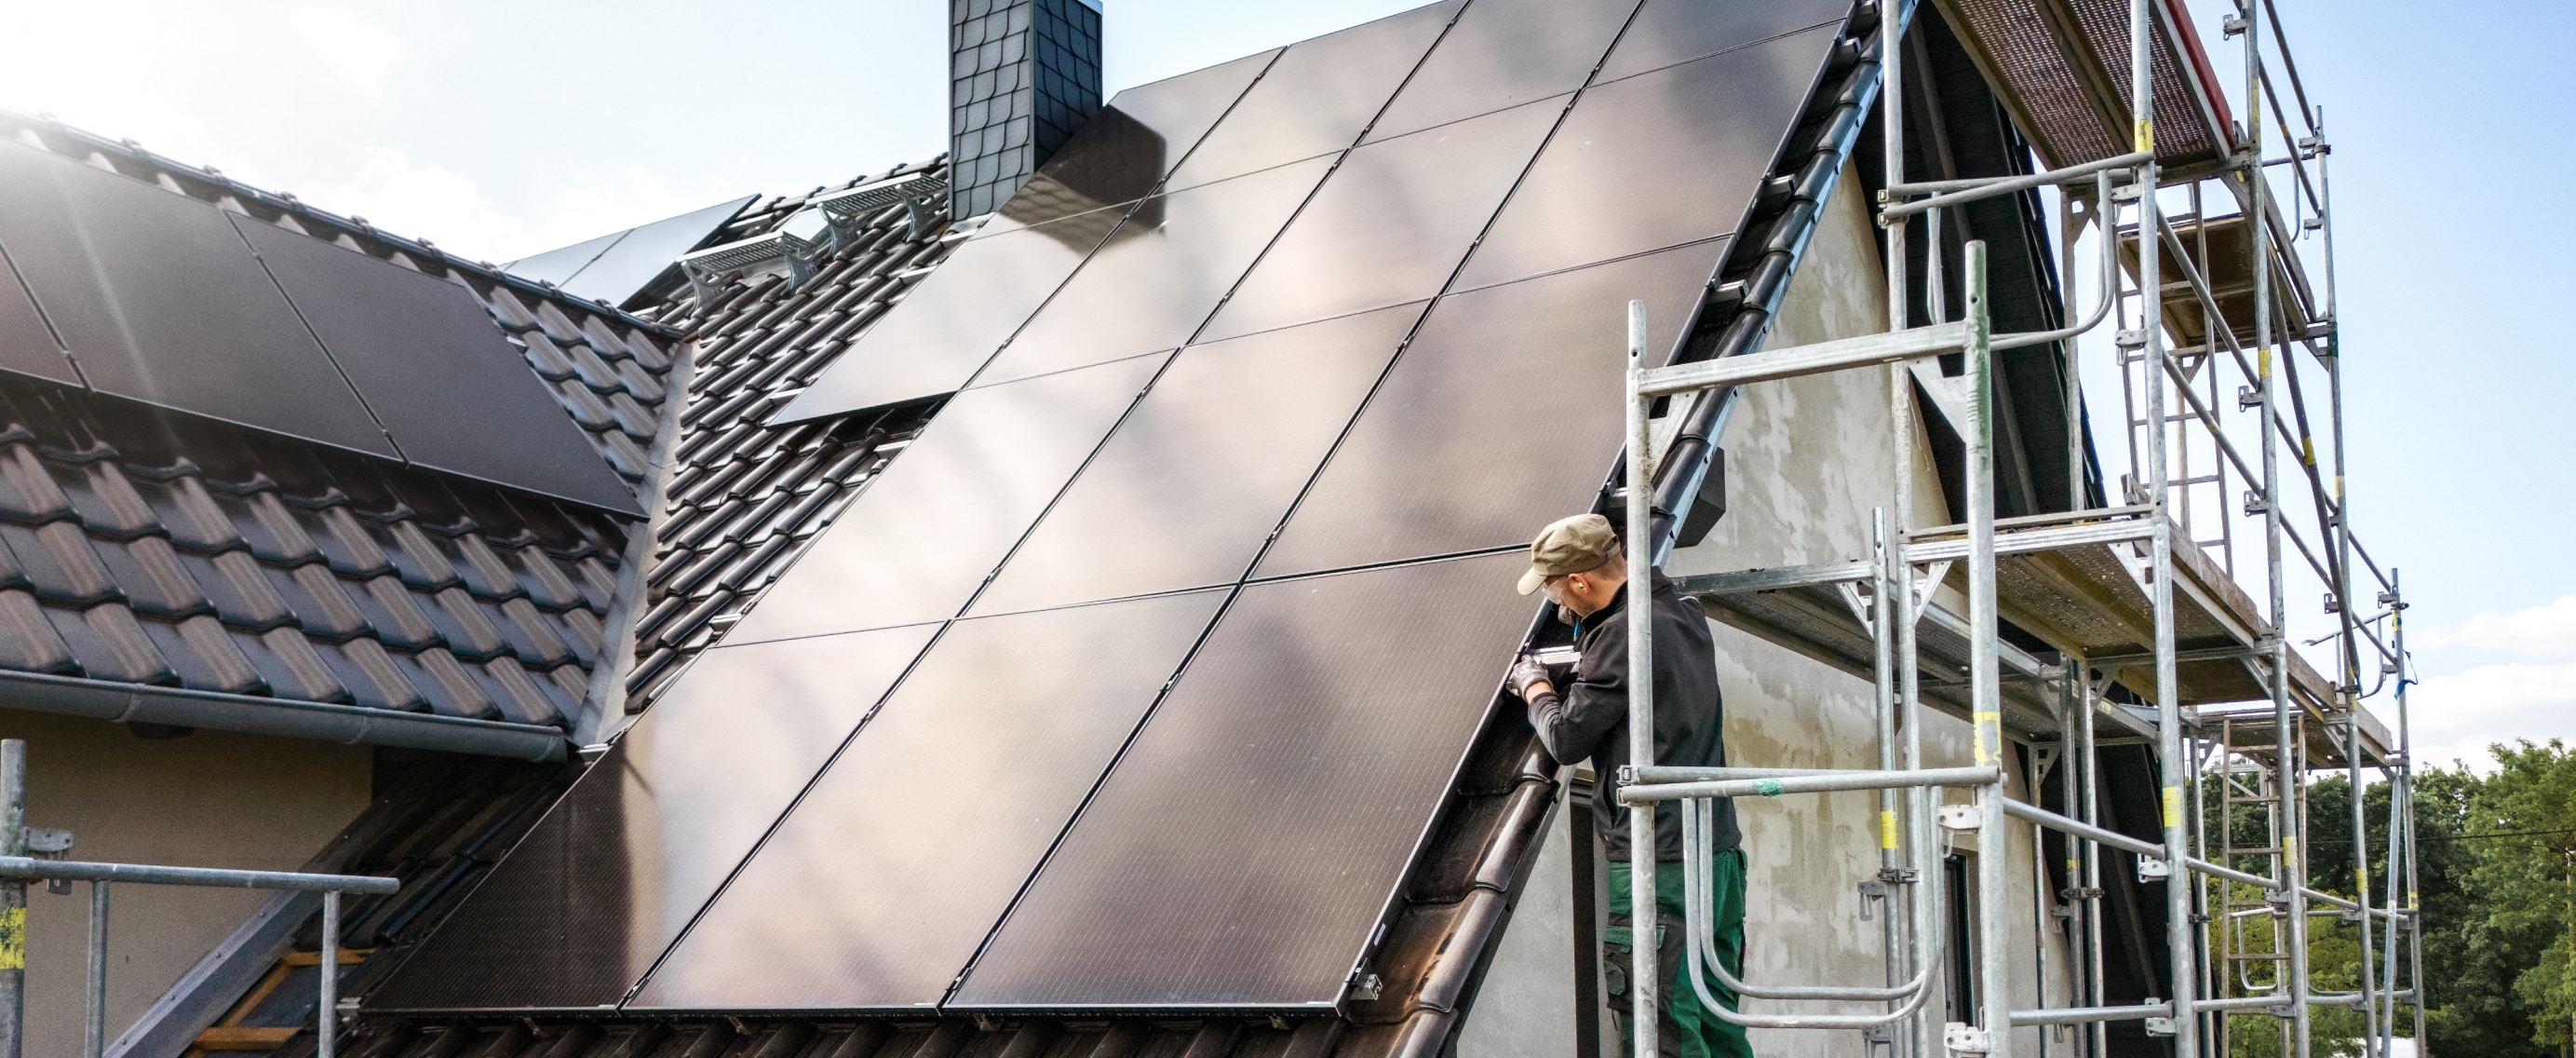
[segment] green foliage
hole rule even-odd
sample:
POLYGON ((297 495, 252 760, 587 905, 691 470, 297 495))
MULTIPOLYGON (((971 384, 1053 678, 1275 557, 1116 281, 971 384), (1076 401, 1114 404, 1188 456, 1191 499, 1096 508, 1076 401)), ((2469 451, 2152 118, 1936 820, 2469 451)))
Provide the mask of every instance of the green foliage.
MULTIPOLYGON (((2434 769, 2415 776, 2418 904, 2424 919, 2423 968, 2428 998, 2426 1051, 2434 1055, 2554 1058, 2566 1052, 2576 1020, 2576 752, 2556 742, 2492 747, 2499 768, 2483 779, 2463 769, 2434 769)), ((2364 787, 2361 804, 2369 862, 2361 865, 2354 856, 2351 786, 2343 776, 2311 782, 2305 792, 2311 886, 2347 898, 2365 889, 2375 907, 2389 902, 2390 786, 2382 782, 2364 787)), ((2311 919, 2308 951, 2312 980, 2319 991, 2350 991, 2359 987, 2363 961, 2358 924, 2322 915, 2311 919)), ((2215 772, 2204 777, 2203 820, 2215 855, 2223 826, 2240 848, 2269 845, 2269 817, 2264 807, 2240 805, 2223 819, 2215 772)), ((2360 1055, 2361 1011, 2322 1006, 2311 1008, 2314 1053, 2360 1055)), ((2234 1058, 2272 1058, 2280 1049, 2269 1017, 2231 1017, 2234 1058)), ((2241 922, 2248 949, 2268 951, 2273 923, 2261 915, 2241 922)), ((2374 920, 2370 956, 2374 976, 2385 974, 2386 937, 2374 920)), ((2412 1035, 2411 1012, 2400 1007, 2398 1035, 2412 1035)), ((2398 982, 2412 980, 2401 943, 2398 982)), ((2234 865, 2262 872, 2258 857, 2234 865)), ((2252 887, 2238 886, 2239 900, 2258 896, 2252 887)))

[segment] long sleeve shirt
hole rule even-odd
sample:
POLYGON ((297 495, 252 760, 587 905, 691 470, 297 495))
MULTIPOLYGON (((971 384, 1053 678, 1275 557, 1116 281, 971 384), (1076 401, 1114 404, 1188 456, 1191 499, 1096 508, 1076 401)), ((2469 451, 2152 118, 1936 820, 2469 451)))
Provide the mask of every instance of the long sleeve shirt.
MULTIPOLYGON (((1613 798, 1619 768, 1629 763, 1629 668, 1627 596, 1631 584, 1578 626, 1579 660, 1566 687, 1530 696, 1528 719, 1553 757, 1562 763, 1590 757, 1597 776, 1591 809, 1611 862, 1624 862, 1630 846, 1626 809, 1613 798)), ((1658 571, 1652 575, 1651 600, 1655 763, 1674 766, 1725 766, 1721 703, 1715 671, 1713 639, 1698 600, 1681 596, 1672 580, 1658 571)), ((1657 859, 1677 862, 1682 853, 1679 806, 1666 801, 1656 812, 1657 859)), ((1741 837, 1730 801, 1716 802, 1713 851, 1737 848, 1741 837)))

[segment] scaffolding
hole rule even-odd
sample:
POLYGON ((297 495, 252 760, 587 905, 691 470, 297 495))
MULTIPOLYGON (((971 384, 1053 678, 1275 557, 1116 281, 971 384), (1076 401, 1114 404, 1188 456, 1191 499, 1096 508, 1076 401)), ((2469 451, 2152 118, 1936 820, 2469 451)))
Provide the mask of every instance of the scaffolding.
MULTIPOLYGON (((1901 89, 1908 0, 1879 0, 1877 44, 1887 175, 1878 218, 1887 242, 1888 333, 1650 368, 1641 304, 1631 309, 1625 525, 1657 527, 1627 558, 1630 582, 1643 583, 1669 546, 1675 501, 1654 470, 1685 453, 1657 451, 1654 407, 1690 399, 1689 422, 1721 424, 1737 387, 1827 372, 1882 369, 1889 377, 1893 482, 1868 559, 1681 578, 1715 617, 1874 682, 1880 765, 1871 771, 1630 766, 1617 778, 1631 829, 1634 922, 1655 921, 1654 809, 1680 802, 1686 893, 1705 894, 1712 799, 1873 790, 1880 799, 1880 892, 1885 985, 1745 983, 1718 964, 1704 897, 1689 901, 1685 980, 1721 1018, 1750 1027, 1868 1030, 1871 1046, 1898 1058, 2012 1053, 2012 1028, 2042 1025, 2041 1054, 2104 1055, 2110 1022, 2137 1021, 2181 1055, 2227 1055, 2245 1033, 2276 1033, 2283 1054, 2309 1055, 2312 1007, 2344 1006, 2362 1013, 2365 1055, 2385 1055, 2404 1017, 2420 1047, 2424 1026, 2402 615, 2399 581, 2349 531, 2324 114, 2306 100, 2277 15, 2264 0, 2238 0, 2224 32, 2243 43, 2245 122, 2233 130, 2201 106, 2218 161, 2167 171, 2156 152, 2153 29, 2188 35, 2159 0, 2128 3, 2130 152, 2024 176, 1907 183, 1901 89), (1944 212, 1974 201, 2054 187, 2064 328, 2036 333, 1992 333, 1983 242, 1964 242, 1957 270, 1945 266, 1944 212), (1997 519, 1995 353, 2058 343, 2065 349, 2070 511, 1997 519), (2118 865, 2164 891, 2165 997, 2112 1006, 2105 992, 2105 872, 2118 865), (1917 386, 1940 399, 1965 445, 1964 524, 1911 527, 1917 386), (1948 832, 1986 835, 1973 890, 1978 935, 1967 940, 1974 1009, 1938 1016, 1945 952, 1943 872, 1933 858, 1948 832), (2108 328, 2128 469, 2100 503, 2086 495, 2088 457, 2075 341, 2108 328), (2104 824, 2098 748, 2116 740, 2154 748, 2162 840, 2148 842, 2104 824), (2341 897, 2312 887, 2306 792, 2313 777, 2339 771, 2351 784, 2353 894, 2341 897), (2308 964, 2310 920, 2350 923, 2360 939, 2357 988, 2321 991, 2308 964), (2328 628, 2305 645, 2333 644, 2331 679, 2294 649, 2289 582, 2302 569, 2325 586, 2328 628), (1968 718, 1975 734, 1971 767, 1925 768, 1921 733, 1927 707, 1968 718), (2367 770, 2390 786, 2384 873, 2376 879, 2362 793, 2367 770), (1754 1000, 1837 1003, 1840 1013, 1776 1013, 1722 1008, 1711 985, 1754 1000), (2013 1008, 2012 961, 2038 950, 2040 1005, 2013 1008), (1907 239, 1924 236, 1928 322, 1912 318, 1907 239), (2079 316, 2074 278, 2087 231, 2098 260, 2098 300, 2079 316), (2063 931, 2065 995, 2052 996, 2045 938, 2016 942, 2022 929, 2063 931), (2009 776, 2035 801, 2053 773, 2065 812, 2006 797, 2009 776), (2035 862, 2015 867, 2003 836, 2028 826, 2035 862), (2025 652, 1998 633, 2007 621, 2058 654, 2025 652), (2033 907, 2013 907, 2014 872, 2029 871, 2033 907), (1963 286, 1961 318, 1944 319, 1951 271, 1963 286), (2384 694, 2395 710, 2393 732, 2363 706, 2384 694), (2050 833, 2062 854, 2064 885, 2050 886, 2050 833), (2311 402, 2322 403, 2328 449, 2320 459, 2311 402), (2286 87, 2306 135, 2294 135, 2280 98, 2286 87), (1940 805, 1943 787, 1966 789, 1972 805, 1940 805), (1934 358, 1958 356, 1963 374, 1944 378, 1934 358), (2259 539, 2260 573, 2237 553, 2259 539)), ((1651 625, 1630 595, 1631 760, 1652 760, 1651 625)), ((1637 944, 1630 980, 1636 1057, 1657 1054, 1655 951, 1637 944)))

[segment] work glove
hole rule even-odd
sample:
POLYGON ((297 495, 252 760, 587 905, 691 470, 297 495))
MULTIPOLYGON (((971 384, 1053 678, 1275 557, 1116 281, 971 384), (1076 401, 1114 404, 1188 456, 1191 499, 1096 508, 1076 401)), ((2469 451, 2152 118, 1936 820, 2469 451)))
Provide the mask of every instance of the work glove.
POLYGON ((1540 682, 1552 682, 1548 669, 1528 654, 1517 658, 1508 675, 1508 683, 1514 694, 1525 701, 1529 699, 1531 687, 1540 682))

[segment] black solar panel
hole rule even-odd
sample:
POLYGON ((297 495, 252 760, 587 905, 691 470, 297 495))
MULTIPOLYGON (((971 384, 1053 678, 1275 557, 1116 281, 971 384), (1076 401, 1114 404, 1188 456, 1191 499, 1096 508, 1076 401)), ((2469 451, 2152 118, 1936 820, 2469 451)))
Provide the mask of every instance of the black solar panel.
MULTIPOLYGON (((941 638, 655 973, 631 1005, 636 1008, 921 1009, 937 1004, 1203 632, 1225 593, 1204 592, 958 622, 941 638)), ((817 674, 835 668, 827 653, 809 657, 817 674)))
POLYGON ((848 349, 821 377, 777 415, 776 422, 791 422, 932 397, 959 389, 1075 269, 1112 226, 1087 216, 1076 216, 1037 227, 967 242, 848 349))
POLYGON ((80 382, 64 353, 25 292, 14 271, 5 265, 6 247, 0 244, 0 369, 76 385, 80 382))
POLYGON ((1587 89, 1529 172, 1460 276, 1461 287, 1481 286, 1703 239, 1733 231, 1779 150, 1837 33, 1826 26, 1587 89))
POLYGON ((1593 68, 1601 62, 1638 0, 1477 0, 1468 7, 1392 103, 1368 137, 1375 141, 1570 92, 1583 85, 1593 68))
POLYGON ((589 771, 414 955, 368 1001, 372 1009, 588 1008, 617 1002, 665 950, 930 639, 936 625, 713 649, 589 771))
POLYGON ((614 305, 621 304, 674 267, 680 256, 696 248, 758 198, 749 196, 643 225, 630 230, 558 285, 569 293, 614 305))
POLYGON ((0 242, 91 386, 108 393, 384 456, 395 451, 221 211, 206 203, 19 144, 0 145, 0 242))
POLYGON ((234 221, 295 309, 410 462, 627 513, 642 513, 632 494, 494 324, 478 300, 460 286, 257 221, 234 221))
POLYGON ((1352 150, 1249 275, 1202 337, 1213 340, 1422 299, 1439 292, 1561 113, 1563 100, 1549 100, 1352 150))
POLYGON ((1256 575, 1279 576, 1523 543, 1546 521, 1588 510, 1622 442, 1627 301, 1642 298, 1649 308, 1651 353, 1659 364, 1679 340, 1723 254, 1723 240, 1441 298, 1265 557, 1256 575))
POLYGON ((1187 187, 1348 148, 1378 114, 1465 1, 1448 0, 1291 45, 1171 176, 1171 187, 1187 187))
POLYGON ((998 212, 993 223, 1032 224, 1079 211, 1083 202, 1098 204, 1131 201, 1149 193, 1202 139, 1278 54, 1276 49, 1234 61, 1122 90, 1041 168, 1037 177, 998 212))
POLYGON ((957 614, 1129 406, 1169 354, 1158 354, 968 391, 957 396, 837 520, 727 638, 729 642, 748 642, 945 619, 957 614))
POLYGON ((969 974, 953 1005, 957 1008, 1331 1007, 1386 910, 1474 734, 1495 703, 1502 672, 1531 619, 1531 604, 1512 589, 1526 556, 1506 554, 1252 585, 1228 611, 969 974))
POLYGON ((1112 234, 971 384, 991 384, 1176 346, 1188 341, 1329 169, 1330 159, 1317 158, 1151 199, 1112 234))
POLYGON ((1424 306, 1415 304, 1185 349, 976 602, 976 612, 993 613, 1227 583, 1239 580, 1393 355, 1424 306))
POLYGON ((1622 35, 1597 78, 1598 83, 1614 80, 1814 26, 1840 23, 1852 10, 1851 0, 1646 0, 1628 31, 1622 35))
POLYGON ((1278 54, 1273 51, 1122 91, 986 224, 997 233, 970 239, 776 417, 779 423, 813 419, 935 396, 960 389, 1074 271, 1136 199, 1149 193, 1278 54))

